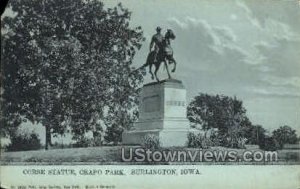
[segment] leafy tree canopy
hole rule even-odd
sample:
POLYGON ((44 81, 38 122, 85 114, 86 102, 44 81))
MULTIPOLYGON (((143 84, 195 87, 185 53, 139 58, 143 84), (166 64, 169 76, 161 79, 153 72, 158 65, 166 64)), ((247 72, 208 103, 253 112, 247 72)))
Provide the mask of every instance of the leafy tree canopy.
POLYGON ((226 96, 218 95, 200 94, 194 98, 189 105, 187 109, 187 116, 191 123, 201 125, 203 129, 217 128, 221 131, 227 131, 233 126, 242 126, 251 124, 249 120, 246 115, 246 110, 243 106, 242 102, 234 97, 234 98, 226 96))
POLYGON ((15 12, 17 16, 3 18, 1 24, 2 34, 1 80, 3 81, 1 99, 3 105, 1 134, 9 134, 25 119, 34 122, 41 122, 46 128, 46 145, 51 142, 51 133, 58 134, 63 134, 69 125, 75 138, 88 131, 96 133, 102 131, 103 123, 110 123, 114 118, 107 113, 116 114, 120 111, 125 114, 131 114, 137 101, 138 88, 143 79, 143 71, 132 72, 131 64, 136 51, 141 47, 141 43, 144 39, 141 27, 132 28, 129 23, 131 13, 120 4, 113 8, 105 9, 102 2, 95 0, 35 0, 9 1, 9 7, 15 12))
POLYGON ((234 97, 234 98, 226 96, 202 94, 200 94, 192 100, 187 109, 187 116, 191 123, 195 125, 200 125, 202 129, 207 130, 213 128, 217 128, 221 137, 222 142, 221 143, 226 146, 232 146, 230 147, 238 146, 239 141, 243 141, 246 136, 247 131, 252 125, 250 121, 246 115, 246 110, 243 106, 242 102, 234 97))
POLYGON ((298 136, 297 138, 296 130, 292 129, 290 126, 284 125, 286 126, 281 126, 281 127, 273 131, 273 138, 279 143, 279 147, 282 148, 284 144, 296 144, 298 141, 298 136))

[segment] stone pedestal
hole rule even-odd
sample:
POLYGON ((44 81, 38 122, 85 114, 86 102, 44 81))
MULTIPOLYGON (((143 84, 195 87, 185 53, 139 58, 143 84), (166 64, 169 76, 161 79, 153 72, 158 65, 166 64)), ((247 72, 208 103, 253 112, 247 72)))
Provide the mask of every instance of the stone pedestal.
POLYGON ((158 83, 157 82, 151 83, 144 85, 141 94, 141 99, 139 109, 139 120, 134 124, 134 128, 131 130, 123 132, 122 136, 122 140, 123 144, 141 144, 143 139, 145 135, 150 134, 158 136, 163 147, 176 146, 185 146, 187 141, 187 136, 189 129, 189 122, 186 117, 186 91, 181 81, 172 79, 168 80, 165 80, 158 83))

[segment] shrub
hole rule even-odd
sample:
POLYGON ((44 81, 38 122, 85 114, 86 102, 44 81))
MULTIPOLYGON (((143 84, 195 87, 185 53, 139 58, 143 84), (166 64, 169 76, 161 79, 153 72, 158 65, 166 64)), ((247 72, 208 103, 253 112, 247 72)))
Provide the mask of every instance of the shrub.
POLYGON ((205 149, 210 147, 213 146, 213 141, 211 139, 204 136, 201 133, 197 134, 193 133, 189 133, 188 136, 188 147, 195 148, 201 148, 205 149))
MULTIPOLYGON (((211 146, 220 146, 221 144, 222 139, 220 134, 218 132, 214 131, 212 133, 211 131, 209 138, 211 141, 211 146)), ((207 136, 206 134, 205 136, 207 136)))
POLYGON ((294 161, 299 162, 300 160, 300 154, 297 152, 286 152, 286 153, 285 157, 286 161, 294 161))
POLYGON ((188 133, 188 142, 187 146, 189 147, 196 148, 194 147, 199 147, 201 146, 201 142, 202 140, 199 136, 198 138, 199 134, 197 135, 193 133, 188 133))
POLYGON ((7 151, 24 151, 33 150, 37 150, 41 148, 41 145, 39 136, 35 133, 31 132, 33 133, 22 133, 16 134, 10 137, 11 142, 6 148, 7 151))
POLYGON ((82 147, 89 147, 93 146, 93 140, 85 137, 81 137, 80 139, 77 139, 76 143, 73 144, 73 147, 77 148, 82 147))
POLYGON ((72 148, 74 144, 66 143, 66 144, 58 142, 54 142, 51 147, 51 149, 61 149, 68 148, 72 148))
POLYGON ((221 142, 222 146, 230 148, 238 148, 240 149, 245 148, 245 145, 247 141, 247 138, 238 136, 221 135, 220 138, 221 138, 221 142))
POLYGON ((144 136, 142 140, 142 146, 145 148, 152 149, 156 149, 160 148, 160 140, 158 136, 153 134, 148 134, 144 136))
POLYGON ((277 140, 273 137, 268 137, 264 138, 264 139, 260 147, 262 149, 266 151, 275 151, 279 149, 280 149, 280 145, 277 140))
POLYGON ((103 145, 103 141, 101 137, 102 136, 95 136, 93 139, 93 146, 102 146, 103 145))

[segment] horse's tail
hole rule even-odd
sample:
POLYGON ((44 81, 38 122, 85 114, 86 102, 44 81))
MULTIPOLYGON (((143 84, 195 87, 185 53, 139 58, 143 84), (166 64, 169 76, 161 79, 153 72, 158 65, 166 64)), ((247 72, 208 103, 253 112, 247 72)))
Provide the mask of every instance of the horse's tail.
POLYGON ((142 69, 149 65, 149 63, 147 61, 146 63, 139 67, 138 69, 142 69))
POLYGON ((131 71, 130 74, 131 74, 139 70, 144 68, 149 65, 147 62, 146 63, 139 67, 131 71))
POLYGON ((151 59, 153 56, 154 51, 153 53, 153 51, 149 53, 147 57, 146 61, 143 65, 138 68, 137 68, 130 73, 130 74, 144 68, 150 65, 151 63, 152 65, 151 59))

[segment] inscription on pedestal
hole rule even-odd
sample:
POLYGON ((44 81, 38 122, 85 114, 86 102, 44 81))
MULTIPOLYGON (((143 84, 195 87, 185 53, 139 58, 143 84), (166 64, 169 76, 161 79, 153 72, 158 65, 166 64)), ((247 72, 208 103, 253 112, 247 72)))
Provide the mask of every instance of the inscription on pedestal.
POLYGON ((173 106, 183 106, 184 107, 185 106, 185 102, 183 101, 179 101, 169 100, 171 101, 166 101, 166 105, 173 106))
POLYGON ((159 111, 160 109, 160 103, 161 101, 159 95, 154 95, 152 96, 144 97, 143 100, 143 106, 144 112, 152 112, 159 111))

